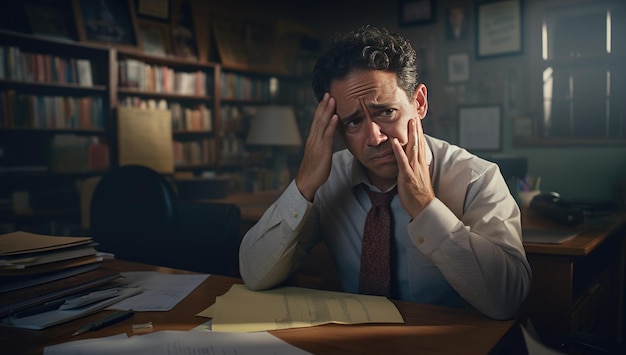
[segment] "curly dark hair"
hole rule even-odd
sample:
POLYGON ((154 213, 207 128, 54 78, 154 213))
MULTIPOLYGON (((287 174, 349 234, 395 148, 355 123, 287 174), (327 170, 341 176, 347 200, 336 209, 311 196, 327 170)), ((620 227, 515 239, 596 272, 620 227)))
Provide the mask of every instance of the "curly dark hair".
POLYGON ((337 34, 326 52, 317 62, 313 70, 312 87, 317 100, 321 101, 324 94, 329 91, 331 80, 342 78, 355 69, 382 70, 396 73, 398 84, 405 92, 410 99, 418 84, 418 78, 416 62, 416 53, 408 40, 396 33, 391 32, 385 28, 379 28, 368 24, 354 31, 337 34))

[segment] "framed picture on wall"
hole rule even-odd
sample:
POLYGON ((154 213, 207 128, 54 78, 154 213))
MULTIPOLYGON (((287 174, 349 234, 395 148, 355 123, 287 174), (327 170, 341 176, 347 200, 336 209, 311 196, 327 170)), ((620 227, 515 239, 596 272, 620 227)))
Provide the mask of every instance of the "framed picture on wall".
POLYGON ((482 105, 478 106, 460 106, 458 112, 458 145, 471 151, 497 151, 501 149, 501 107, 498 105, 482 105))
POLYGON ((435 0, 399 0, 398 17, 399 27, 424 24, 434 22, 436 18, 435 5, 435 0))
POLYGON ((468 39, 470 30, 469 21, 470 23, 469 7, 459 5, 450 7, 445 10, 445 17, 446 39, 449 41, 464 41, 468 39))
POLYGON ((447 60, 447 72, 448 82, 453 83, 458 83, 465 82, 469 81, 470 74, 469 69, 469 53, 456 53, 448 55, 447 60))
POLYGON ((170 17, 170 0, 137 0, 137 15, 148 18, 167 21, 170 17))
POLYGON ((67 40, 76 40, 75 22, 73 16, 67 14, 72 13, 70 1, 43 2, 45 1, 27 1, 22 4, 24 4, 24 9, 29 28, 32 34, 67 40))
POLYGON ((176 57, 191 59, 198 59, 197 43, 194 22, 193 24, 192 5, 190 0, 174 0, 172 4, 172 9, 171 14, 172 20, 171 33, 173 44, 173 50, 176 57))
POLYGON ((170 34, 170 27, 168 24, 145 20, 138 20, 139 32, 139 36, 141 40, 141 46, 143 51, 147 53, 164 56, 172 55, 171 37, 170 34))
POLYGON ((497 56, 517 54, 522 53, 523 47, 523 40, 522 35, 523 31, 522 10, 522 0, 497 0, 483 3, 479 2, 476 6, 476 54, 478 59, 488 58, 497 56))
POLYGON ((137 35, 137 26, 134 14, 134 9, 132 5, 132 0, 102 0, 98 1, 86 0, 73 0, 74 11, 80 41, 107 43, 119 46, 123 46, 136 47, 139 43, 137 35))

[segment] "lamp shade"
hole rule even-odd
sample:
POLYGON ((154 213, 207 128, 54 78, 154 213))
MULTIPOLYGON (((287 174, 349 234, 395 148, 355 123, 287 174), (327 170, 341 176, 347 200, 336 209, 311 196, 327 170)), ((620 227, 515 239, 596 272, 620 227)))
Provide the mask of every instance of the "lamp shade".
POLYGON ((298 129, 293 108, 289 106, 270 105, 260 107, 257 112, 257 115, 252 118, 250 127, 248 131, 247 144, 252 145, 281 146, 298 146, 302 144, 300 135, 298 129))

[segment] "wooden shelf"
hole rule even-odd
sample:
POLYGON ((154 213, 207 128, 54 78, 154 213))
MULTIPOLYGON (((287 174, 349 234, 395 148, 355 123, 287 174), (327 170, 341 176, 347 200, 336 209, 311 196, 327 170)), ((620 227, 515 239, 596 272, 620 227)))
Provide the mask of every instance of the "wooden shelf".
POLYGON ((168 100, 172 100, 181 102, 186 101, 196 101, 203 102, 213 100, 213 95, 192 95, 173 93, 169 93, 146 91, 140 90, 136 88, 119 87, 117 90, 120 96, 136 96, 144 98, 156 98, 168 100))

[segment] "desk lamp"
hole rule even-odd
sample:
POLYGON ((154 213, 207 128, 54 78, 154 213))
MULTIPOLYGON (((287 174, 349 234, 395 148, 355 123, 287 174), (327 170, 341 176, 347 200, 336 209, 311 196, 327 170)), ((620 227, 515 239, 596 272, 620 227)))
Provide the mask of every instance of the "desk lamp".
POLYGON ((296 147, 302 144, 301 138, 299 133, 293 108, 291 106, 273 105, 259 107, 256 115, 252 118, 246 141, 247 145, 255 145, 269 147, 273 173, 271 185, 272 190, 286 187, 290 180, 289 172, 287 164, 288 154, 287 147, 296 147))

